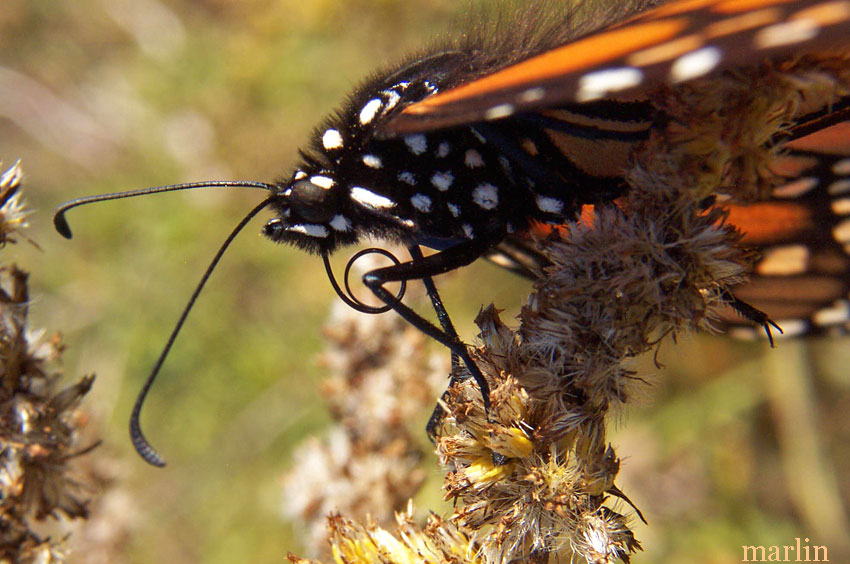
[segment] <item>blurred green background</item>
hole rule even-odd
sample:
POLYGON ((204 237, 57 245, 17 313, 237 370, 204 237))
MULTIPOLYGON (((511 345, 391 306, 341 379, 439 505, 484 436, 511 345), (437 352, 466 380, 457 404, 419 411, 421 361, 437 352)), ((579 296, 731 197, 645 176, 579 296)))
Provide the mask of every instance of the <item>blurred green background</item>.
MULTIPOLYGON (((102 451, 117 461, 116 485, 129 493, 120 512, 132 532, 112 562, 282 562, 287 551, 300 551, 296 530, 279 518, 280 475, 290 463, 289 448, 328 423, 317 392, 322 323, 335 297, 318 259, 273 246, 259 236, 260 219, 251 224, 226 255, 186 325, 147 404, 142 422, 149 438, 170 462, 165 471, 148 468, 134 454, 125 433, 132 401, 205 266, 225 235, 262 196, 250 191, 207 190, 94 205, 68 215, 76 238, 67 242, 52 231, 51 210, 62 201, 79 196, 203 179, 274 179, 287 173, 311 129, 367 73, 400 57, 458 20, 467 5, 450 0, 301 0, 194 1, 120 0, 5 0, 0 7, 0 156, 6 166, 22 158, 27 199, 35 209, 30 234, 41 250, 25 242, 3 251, 32 273, 33 325, 63 332, 68 348, 63 365, 70 378, 93 372, 99 376, 88 403, 98 434, 106 439, 102 451)), ((850 496, 850 341, 843 338, 781 344, 772 352, 762 344, 699 336, 661 350, 662 371, 647 357, 636 364, 652 386, 621 418, 612 440, 623 460, 620 484, 651 522, 637 531, 647 550, 635 562, 740 562, 742 544, 791 544, 797 535, 837 551, 847 549, 846 503, 850 496)), ((441 282, 456 322, 469 340, 474 333, 471 320, 484 299, 515 313, 529 286, 488 264, 477 264, 441 282)))

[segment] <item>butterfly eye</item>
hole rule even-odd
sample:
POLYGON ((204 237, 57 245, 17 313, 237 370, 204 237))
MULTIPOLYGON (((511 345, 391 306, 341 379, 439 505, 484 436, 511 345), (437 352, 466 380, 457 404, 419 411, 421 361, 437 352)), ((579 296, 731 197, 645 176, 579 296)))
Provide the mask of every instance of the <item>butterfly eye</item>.
POLYGON ((302 220, 313 223, 328 223, 337 213, 334 204, 335 200, 334 183, 332 179, 322 176, 314 176, 296 181, 292 186, 290 198, 290 208, 295 215, 302 220))

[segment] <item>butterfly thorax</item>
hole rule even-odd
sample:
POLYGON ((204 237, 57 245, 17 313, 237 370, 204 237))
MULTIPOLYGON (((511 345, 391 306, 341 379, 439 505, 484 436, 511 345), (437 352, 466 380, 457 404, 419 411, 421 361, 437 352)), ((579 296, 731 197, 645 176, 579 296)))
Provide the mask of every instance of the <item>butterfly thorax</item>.
POLYGON ((397 137, 382 136, 382 126, 407 106, 442 90, 438 72, 425 77, 417 65, 374 81, 353 95, 343 109, 329 118, 315 131, 310 148, 302 153, 302 161, 289 180, 281 183, 273 206, 279 215, 267 224, 264 233, 274 241, 293 244, 314 253, 331 252, 338 247, 355 243, 364 236, 443 249, 473 239, 486 238, 496 243, 511 232, 525 230, 532 220, 559 223, 574 217, 579 205, 573 196, 556 189, 558 184, 541 183, 523 167, 524 163, 489 135, 494 129, 505 132, 527 154, 539 150, 518 122, 479 124, 397 137))

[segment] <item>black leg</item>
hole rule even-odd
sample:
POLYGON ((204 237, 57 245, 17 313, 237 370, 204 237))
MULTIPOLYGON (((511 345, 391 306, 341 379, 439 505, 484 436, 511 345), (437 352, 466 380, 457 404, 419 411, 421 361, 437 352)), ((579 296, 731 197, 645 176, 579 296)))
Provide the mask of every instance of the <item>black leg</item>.
POLYGON ((781 335, 783 332, 781 327, 771 320, 767 314, 734 296, 730 291, 724 289, 723 296, 729 305, 740 315, 747 320, 763 327, 768 339, 771 348, 774 348, 774 339, 771 331, 771 327, 775 328, 781 335))
MULTIPOLYGON (((443 330, 449 336, 459 340, 457 333, 445 308, 431 276, 424 276, 422 281, 443 330)), ((431 441, 435 441, 437 429, 446 413, 441 403, 437 403, 426 425, 426 432, 431 441)), ((457 380, 456 374, 459 374, 460 356, 452 351, 451 356, 452 371, 448 387, 449 389, 457 380)), ((407 248, 414 262, 424 260, 424 257, 419 246, 415 245, 407 248)), ((445 400, 448 393, 448 389, 440 397, 445 400)), ((472 363, 472 359, 464 359, 465 364, 472 363)))
POLYGON ((481 390, 485 411, 490 409, 489 387, 479 368, 472 360, 465 345, 459 338, 439 297, 431 277, 469 264, 478 258, 492 246, 493 241, 486 239, 478 239, 465 242, 425 258, 418 247, 410 247, 412 261, 379 269, 366 273, 363 277, 364 284, 383 302, 393 309, 403 318, 425 334, 449 348, 453 354, 462 360, 481 390), (404 281, 421 279, 425 285, 442 328, 439 328, 403 303, 383 286, 388 283, 404 281))

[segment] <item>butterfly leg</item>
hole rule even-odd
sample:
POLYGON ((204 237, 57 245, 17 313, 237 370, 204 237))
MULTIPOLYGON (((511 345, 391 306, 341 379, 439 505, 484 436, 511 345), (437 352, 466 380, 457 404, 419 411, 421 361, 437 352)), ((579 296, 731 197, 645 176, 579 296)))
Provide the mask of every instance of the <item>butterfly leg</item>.
MULTIPOLYGON (((457 333, 444 306, 431 276, 424 276, 422 281, 443 330, 449 336, 459 340, 457 333)), ((446 414, 442 403, 438 403, 434 408, 426 426, 426 432, 431 441, 435 441, 437 428, 446 414)), ((445 400, 451 388, 459 378, 455 375, 459 374, 460 356, 452 351, 451 356, 451 378, 447 390, 442 394, 441 399, 445 400)), ((409 253, 414 261, 425 260, 419 245, 408 246, 409 253)))
POLYGON ((774 339, 771 331, 771 327, 775 328, 781 335, 783 331, 780 326, 770 319, 766 313, 743 301, 736 297, 729 290, 723 290, 723 296, 729 305, 740 315, 745 319, 764 328, 766 334, 771 348, 774 348, 774 339))
MULTIPOLYGON (((479 387, 485 409, 489 411, 490 406, 489 387, 480 370, 471 358, 466 346, 459 338, 437 293, 431 277, 470 264, 492 246, 493 242, 488 239, 475 239, 460 244, 425 258, 418 249, 411 248, 412 261, 371 271, 363 275, 363 282, 377 297, 415 327, 427 335, 450 349, 452 353, 464 363, 479 387), (418 314, 385 288, 386 283, 422 279, 425 284, 442 328, 438 327, 418 314)), ((434 429, 439 422, 438 418, 433 424, 434 429)))

